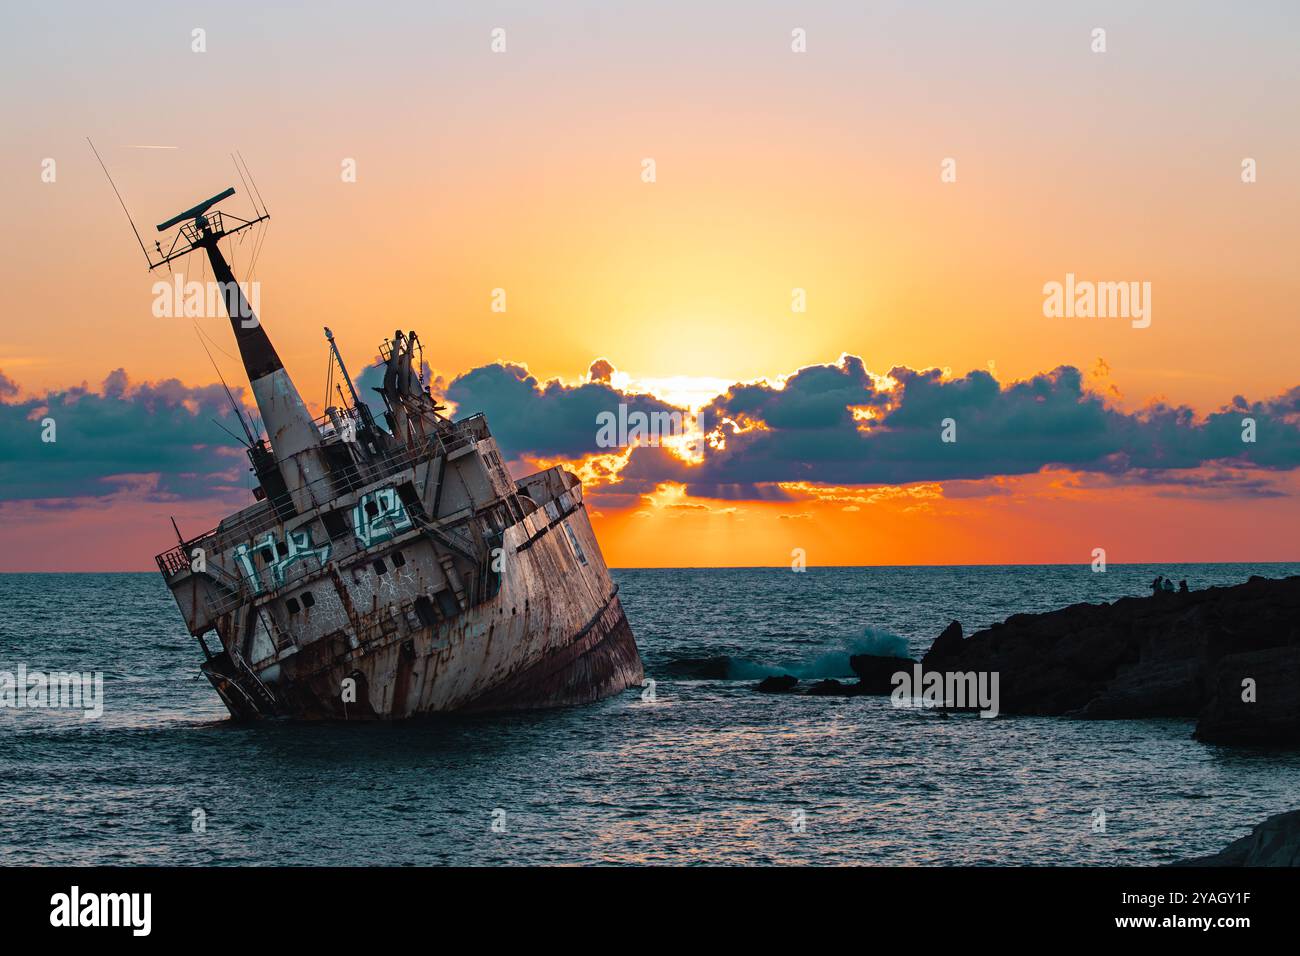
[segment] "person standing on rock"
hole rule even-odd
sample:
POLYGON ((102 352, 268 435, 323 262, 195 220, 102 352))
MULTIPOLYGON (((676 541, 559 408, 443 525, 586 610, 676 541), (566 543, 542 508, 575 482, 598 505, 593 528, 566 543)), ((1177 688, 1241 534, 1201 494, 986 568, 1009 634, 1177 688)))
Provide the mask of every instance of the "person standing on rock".
POLYGON ((1162 590, 1163 576, 1157 576, 1153 581, 1151 585, 1153 595, 1158 594, 1162 590))

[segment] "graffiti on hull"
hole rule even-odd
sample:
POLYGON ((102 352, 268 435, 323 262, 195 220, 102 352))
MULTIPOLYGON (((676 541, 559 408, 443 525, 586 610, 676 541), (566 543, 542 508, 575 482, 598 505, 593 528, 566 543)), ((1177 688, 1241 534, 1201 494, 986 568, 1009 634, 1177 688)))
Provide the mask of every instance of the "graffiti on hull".
POLYGON ((260 594, 265 590, 265 584, 255 564, 260 560, 264 570, 270 572, 275 590, 284 585, 289 567, 297 562, 313 556, 317 559, 318 567, 322 567, 328 561, 332 546, 327 542, 319 546, 312 545, 310 525, 298 530, 287 532, 283 543, 278 542, 274 531, 270 531, 250 545, 242 544, 234 548, 233 555, 244 577, 255 593, 260 594))
POLYGON ((383 488, 362 496, 352 512, 354 534, 362 549, 368 549, 371 545, 392 538, 415 525, 394 488, 383 488))

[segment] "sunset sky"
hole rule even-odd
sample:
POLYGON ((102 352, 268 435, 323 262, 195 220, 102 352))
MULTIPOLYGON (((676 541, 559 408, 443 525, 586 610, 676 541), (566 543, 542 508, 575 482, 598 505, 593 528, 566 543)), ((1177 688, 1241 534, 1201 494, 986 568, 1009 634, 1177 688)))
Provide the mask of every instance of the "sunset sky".
MULTIPOLYGON (((1290 3, 1041 4, 853 3, 489 4, 357 3, 111 5, 54 3, 0 9, 4 313, 0 339, 0 570, 139 570, 174 541, 169 515, 191 536, 250 501, 242 451, 210 422, 225 405, 195 323, 231 385, 246 385, 226 318, 155 318, 152 275, 85 137, 96 144, 147 244, 161 221, 233 184, 229 213, 252 210, 229 153, 240 150, 273 218, 226 251, 240 278, 260 282, 261 319, 305 398, 318 412, 324 400, 327 324, 357 376, 396 327, 419 330, 440 392, 462 412, 485 411, 517 475, 562 460, 582 474, 605 558, 614 566, 786 565, 801 547, 809 564, 1088 563, 1099 546, 1111 561, 1300 560, 1300 306, 1300 57, 1294 55, 1300 9, 1290 3), (645 447, 611 461, 594 447, 594 412, 622 401, 705 413, 726 441, 698 465, 645 447), (1151 283, 1151 320, 1044 317, 1044 285, 1070 273, 1082 280, 1151 283), (1242 417, 1258 420, 1257 443, 1240 442, 1242 417), (45 414, 59 422, 56 443, 39 440, 45 414), (957 442, 939 442, 943 418, 957 421, 957 442), (807 312, 792 311, 792 289, 806 290, 807 312), (806 30, 806 53, 792 51, 792 30, 806 30), (506 52, 492 52, 493 28, 504 29, 506 52), (506 312, 492 311, 493 290, 506 290, 506 312), (205 30, 206 52, 192 51, 194 29, 205 30)), ((210 277, 196 256, 176 268, 210 277)))

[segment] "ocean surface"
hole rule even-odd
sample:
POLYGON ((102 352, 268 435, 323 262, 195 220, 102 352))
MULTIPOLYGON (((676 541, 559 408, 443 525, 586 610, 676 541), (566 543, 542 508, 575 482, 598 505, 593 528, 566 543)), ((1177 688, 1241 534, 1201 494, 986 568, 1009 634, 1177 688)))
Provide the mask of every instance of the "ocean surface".
POLYGON ((757 694, 753 682, 766 673, 849 677, 848 654, 906 646, 918 656, 952 618, 969 633, 1012 614, 1146 593, 1156 573, 1187 579, 1192 588, 1300 573, 1300 565, 1114 565, 1098 575, 1085 566, 1036 567, 647 570, 614 571, 654 689, 652 702, 638 689, 593 706, 504 716, 450 717, 403 724, 233 724, 197 667, 202 652, 184 630, 170 595, 156 574, 0 574, 0 671, 103 671, 106 710, 97 721, 66 711, 0 709, 0 864, 782 864, 1151 865, 1218 850, 1272 813, 1300 808, 1300 754, 1208 746, 1192 740, 1193 721, 1170 720, 1091 722, 1044 718, 994 718, 894 709, 887 698, 815 698, 757 694), (727 679, 692 679, 692 660, 728 656, 727 679), (1095 809, 1105 811, 1105 833, 1093 832, 1095 809))

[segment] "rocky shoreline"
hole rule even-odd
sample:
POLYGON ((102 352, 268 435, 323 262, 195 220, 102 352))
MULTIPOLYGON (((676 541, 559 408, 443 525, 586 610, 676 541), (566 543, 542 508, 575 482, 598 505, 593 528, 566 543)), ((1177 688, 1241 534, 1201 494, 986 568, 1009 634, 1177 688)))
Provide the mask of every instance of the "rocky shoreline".
MULTIPOLYGON (((1001 713, 1099 719, 1171 717, 1197 719, 1195 738, 1214 744, 1294 747, 1300 744, 1300 576, 1272 580, 1256 576, 1239 585, 1120 599, 1112 603, 1080 604, 1041 614, 1020 614, 964 638, 960 622, 953 621, 936 639, 920 663, 925 672, 999 674, 1001 713)), ((819 681, 804 692, 813 696, 891 694, 893 674, 912 670, 916 662, 909 658, 857 655, 850 660, 859 682, 819 681)), ((766 692, 798 692, 798 680, 788 675, 769 677, 756 688, 766 692)))
POLYGON ((1289 867, 1300 866, 1300 810, 1273 815, 1254 828, 1250 834, 1230 844, 1218 853, 1203 857, 1182 860, 1168 865, 1176 867, 1289 867))

